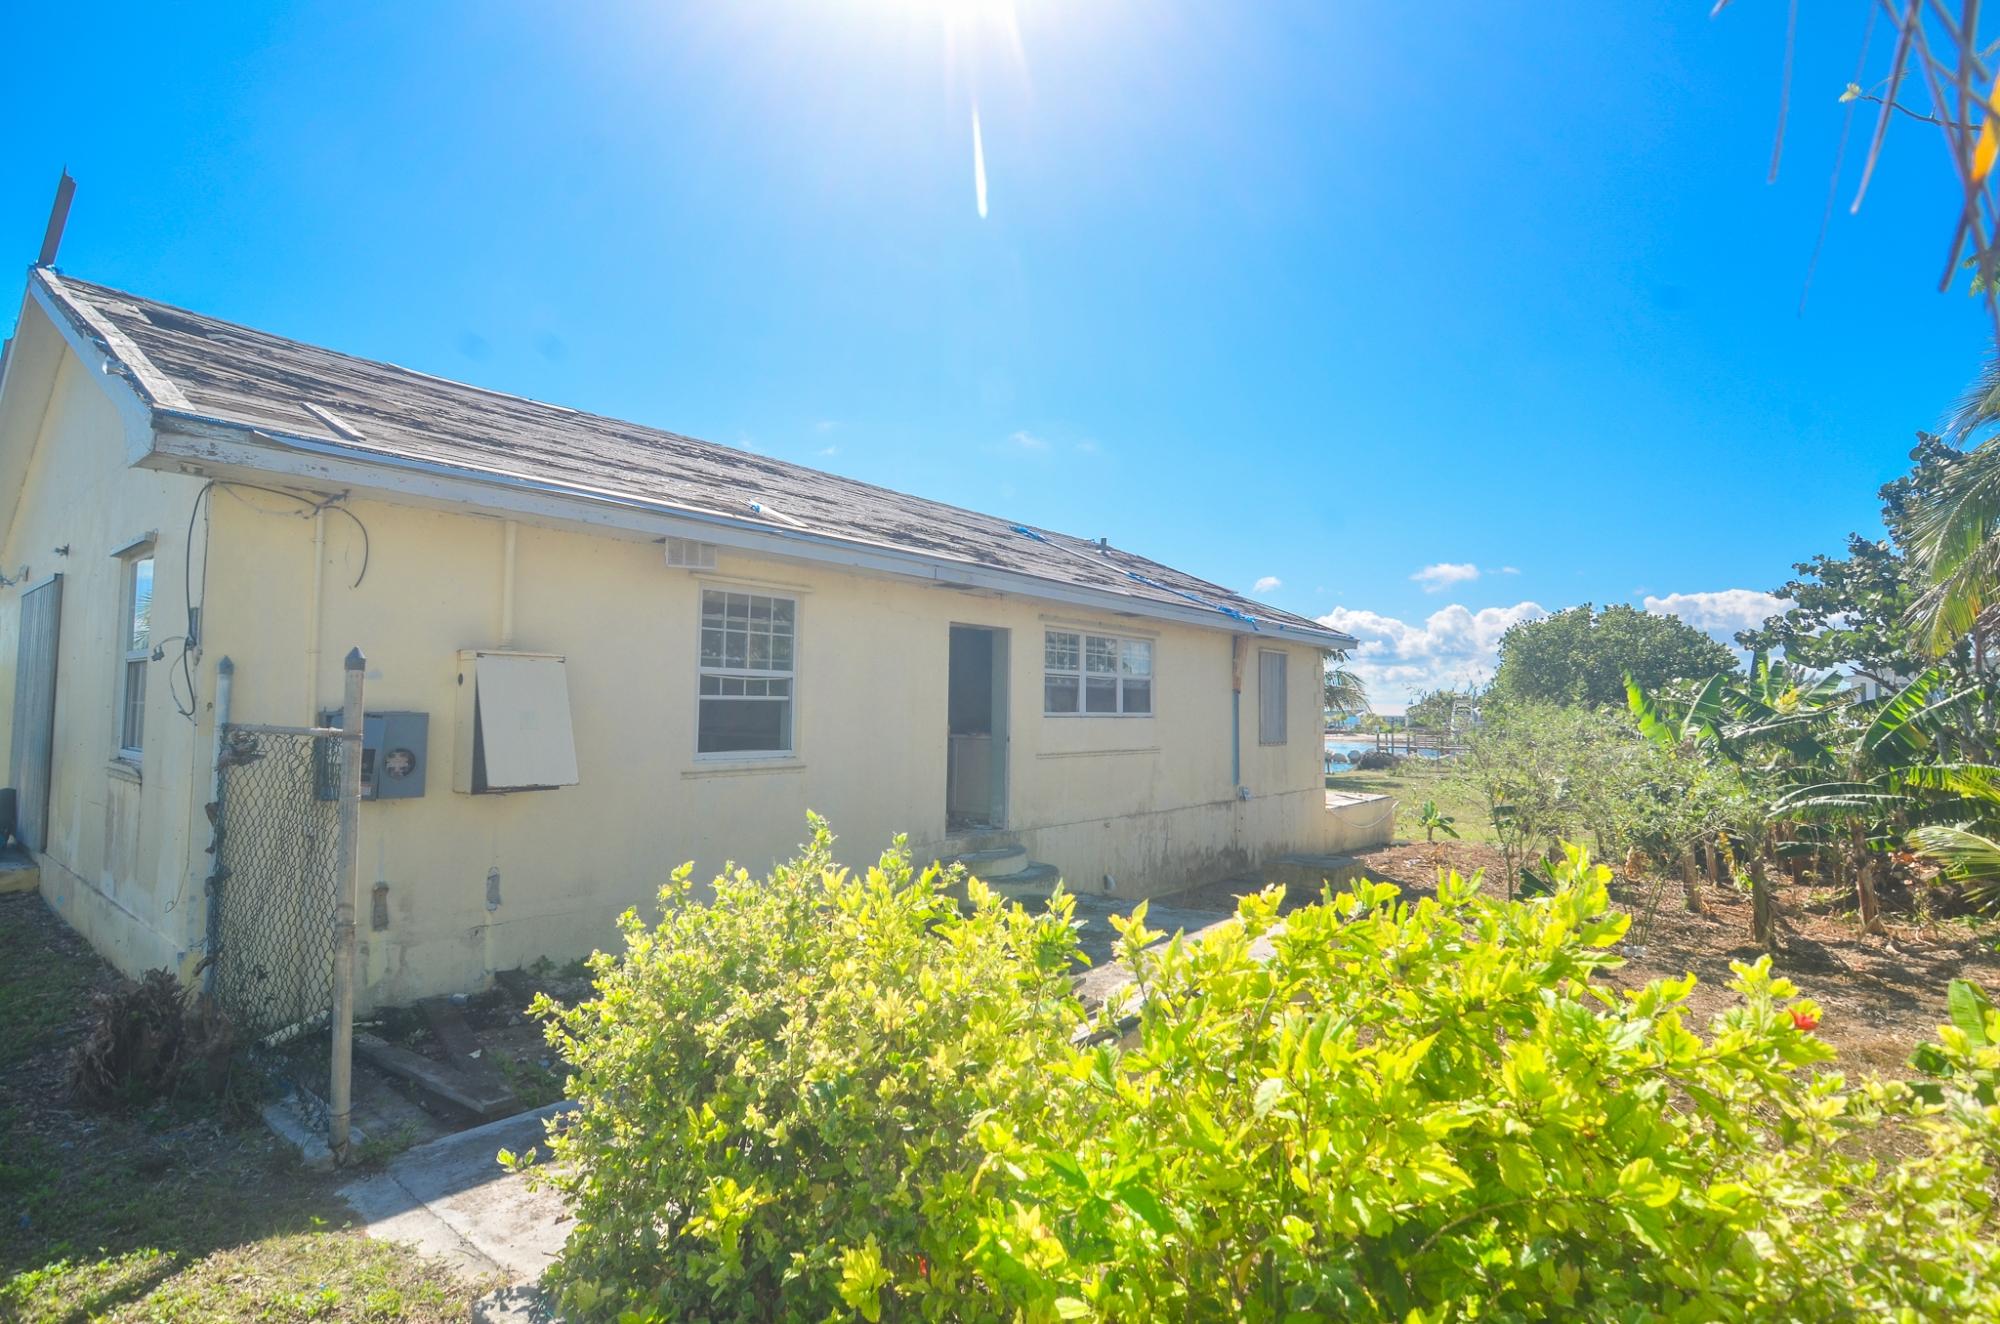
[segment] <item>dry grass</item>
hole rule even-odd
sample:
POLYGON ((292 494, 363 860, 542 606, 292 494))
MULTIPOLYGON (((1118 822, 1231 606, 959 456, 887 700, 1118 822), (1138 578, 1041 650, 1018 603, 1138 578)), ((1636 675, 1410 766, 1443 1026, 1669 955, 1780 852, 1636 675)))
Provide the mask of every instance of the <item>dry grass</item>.
POLYGON ((1427 800, 1436 800, 1441 811, 1453 818, 1453 827, 1464 842, 1493 844, 1496 840, 1487 804, 1457 779, 1448 775, 1448 766, 1441 761, 1406 757, 1396 769, 1382 772, 1353 771, 1327 775, 1326 788, 1360 794, 1386 794, 1399 801, 1396 825, 1399 836, 1422 838, 1422 831, 1416 826, 1418 808, 1427 800))
POLYGON ((33 894, 0 898, 0 1134, 8 1138, 0 1170, 0 1319, 36 1324, 88 1321, 220 1320, 427 1321, 465 1318, 477 1287, 406 1250, 370 1240, 353 1226, 334 1189, 344 1179, 310 1174, 253 1119, 219 1112, 217 1103, 186 1099, 99 1110, 73 1100, 66 1087, 66 1059, 89 1032, 90 995, 116 985, 115 977, 33 894))

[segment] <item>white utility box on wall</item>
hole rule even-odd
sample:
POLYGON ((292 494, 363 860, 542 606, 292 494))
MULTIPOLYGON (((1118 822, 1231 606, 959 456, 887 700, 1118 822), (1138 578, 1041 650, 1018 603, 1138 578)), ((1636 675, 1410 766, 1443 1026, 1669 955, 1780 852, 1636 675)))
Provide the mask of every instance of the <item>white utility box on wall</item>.
POLYGON ((477 794, 549 789, 578 783, 578 775, 567 686, 566 659, 560 655, 461 649, 459 653, 455 735, 454 790, 477 794))

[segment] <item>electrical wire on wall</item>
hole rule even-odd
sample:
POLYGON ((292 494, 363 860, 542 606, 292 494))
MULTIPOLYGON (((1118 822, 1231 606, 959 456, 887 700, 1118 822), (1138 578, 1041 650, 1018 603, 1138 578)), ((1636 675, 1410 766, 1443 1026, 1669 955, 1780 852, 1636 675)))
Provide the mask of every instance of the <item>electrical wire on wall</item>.
POLYGON ((197 699, 191 654, 200 646, 201 614, 205 605, 210 523, 212 519, 213 492, 220 487, 238 497, 247 508, 262 514, 309 519, 330 510, 343 515, 353 522, 362 539, 362 561, 352 587, 359 587, 369 568, 373 542, 364 523, 344 503, 351 493, 344 491, 323 497, 252 483, 213 479, 204 484, 191 506, 184 542, 183 569, 187 622, 185 635, 165 640, 155 649, 154 660, 164 660, 164 644, 179 643, 179 652, 169 672, 169 694, 179 714, 191 722, 196 722, 197 699), (260 492, 300 504, 301 511, 272 511, 240 496, 244 492, 260 492), (196 602, 192 542, 197 521, 203 524, 204 542, 200 577, 203 601, 196 602), (182 706, 181 688, 186 690, 186 705, 182 706), (174 683, 177 670, 181 684, 174 683))

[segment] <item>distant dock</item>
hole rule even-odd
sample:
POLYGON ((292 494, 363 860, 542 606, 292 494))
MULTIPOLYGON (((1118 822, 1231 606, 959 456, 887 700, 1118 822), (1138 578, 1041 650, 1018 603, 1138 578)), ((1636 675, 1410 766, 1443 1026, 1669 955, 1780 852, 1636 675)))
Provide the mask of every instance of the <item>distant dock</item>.
POLYGON ((1458 756, 1466 752, 1468 745, 1463 735, 1446 731, 1424 730, 1385 730, 1371 733, 1329 728, 1325 733, 1327 738, 1351 745, 1371 746, 1374 752, 1402 756, 1441 758, 1458 756))

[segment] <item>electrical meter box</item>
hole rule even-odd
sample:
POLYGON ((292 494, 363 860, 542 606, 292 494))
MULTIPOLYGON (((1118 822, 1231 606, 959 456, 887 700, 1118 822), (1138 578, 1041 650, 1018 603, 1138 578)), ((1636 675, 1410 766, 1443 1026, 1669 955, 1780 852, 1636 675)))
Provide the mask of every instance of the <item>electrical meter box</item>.
MULTIPOLYGON (((361 798, 365 800, 416 798, 424 795, 427 765, 428 713, 400 711, 364 713, 361 798)), ((327 740, 323 757, 320 796, 324 799, 337 798, 339 774, 337 741, 327 740)), ((322 725, 331 728, 341 725, 341 711, 329 710, 322 714, 322 725)))

